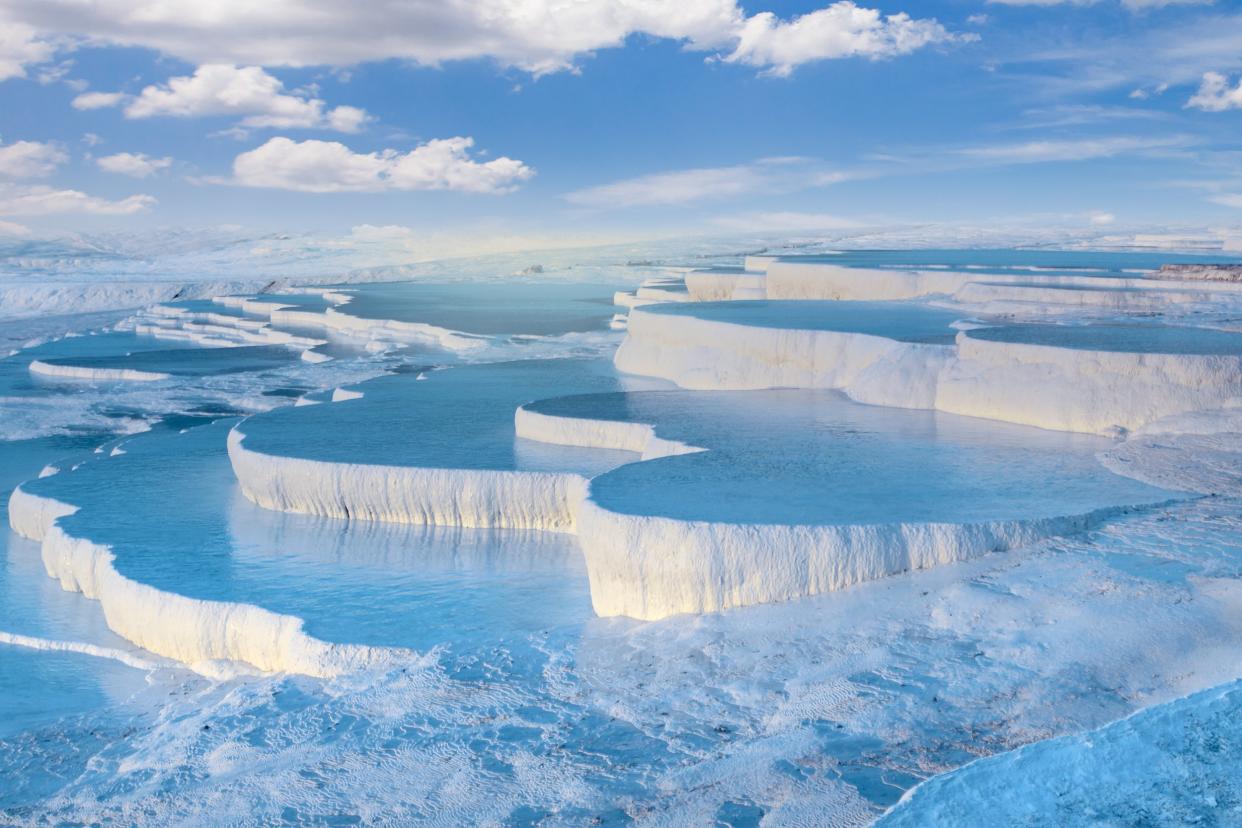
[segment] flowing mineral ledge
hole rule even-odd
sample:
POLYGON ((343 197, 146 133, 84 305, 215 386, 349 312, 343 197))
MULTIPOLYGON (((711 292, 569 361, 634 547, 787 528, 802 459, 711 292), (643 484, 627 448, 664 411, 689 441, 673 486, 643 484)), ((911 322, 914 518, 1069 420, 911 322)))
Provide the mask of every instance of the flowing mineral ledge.
POLYGON ((743 270, 761 274, 766 272, 771 263, 778 260, 780 256, 772 255, 752 255, 744 257, 743 270))
MULTIPOLYGON (((1113 506, 1069 516, 959 523, 902 523, 887 525, 778 525, 736 524, 623 514, 606 509, 588 494, 587 481, 579 475, 472 469, 442 469, 338 463, 267 455, 247 450, 241 426, 229 436, 229 455, 247 498, 267 508, 338 517, 477 527, 510 527, 576 531, 586 556, 594 606, 599 614, 655 619, 682 612, 701 612, 812 595, 914 568, 927 567, 1021 546, 1052 535, 1082 531, 1125 509, 1113 506)), ((547 414, 522 406, 514 417, 517 436, 549 443, 635 452, 648 459, 676 456, 700 450, 682 441, 660 437, 649 424, 547 414)))
MULTIPOLYGON (((940 523, 880 525, 771 525, 735 524, 623 514, 606 509, 589 496, 578 505, 576 530, 587 561, 593 607, 598 615, 656 620, 681 613, 700 613, 811 596, 910 570, 922 569, 1028 545, 1048 537, 1085 531, 1125 510, 1113 507, 1075 516, 967 524, 940 523)), ((570 445, 627 450, 640 453, 643 461, 707 450, 659 437, 651 424, 548 415, 523 407, 517 413, 518 433, 523 437, 570 445)))
MULTIPOLYGON (((1018 548, 1049 537, 1082 532, 1132 508, 1128 505, 1108 505, 1069 515, 954 522, 897 522, 888 524, 762 523, 691 519, 617 511, 602 503, 593 483, 577 509, 576 529, 587 563, 593 606, 600 616, 622 615, 651 621, 685 612, 700 613, 816 595, 896 573, 965 560, 992 552, 1018 548)), ((621 395, 594 395, 541 401, 518 409, 517 424, 520 436, 570 445, 636 451, 646 461, 708 451, 661 435, 648 423, 546 412, 590 410, 593 401, 621 395)), ((1136 499, 1164 500, 1167 492, 1121 483, 1136 499)), ((701 473, 703 499, 712 500, 718 496, 701 473)), ((732 467, 744 478, 747 463, 734 457, 732 467)), ((690 473, 683 468, 674 478, 683 481, 690 473)), ((945 420, 942 425, 952 432, 955 425, 945 420)), ((728 411, 731 399, 719 404, 728 411)), ((641 488, 655 484, 631 482, 641 488)), ((638 465, 617 470, 633 472, 638 465)), ((1100 482, 1112 476, 1102 472, 1100 482)))
POLYGON ((646 460, 697 452, 706 450, 680 441, 662 439, 651 424, 559 416, 542 413, 522 405, 515 414, 515 427, 517 436, 551 444, 631 452, 646 460))
MULTIPOLYGON (((1131 430, 1165 416, 1224 405, 1242 398, 1242 335, 1205 333, 1238 339, 1238 353, 1158 353, 1139 351, 1106 351, 1013 341, 989 341, 982 332, 958 332, 954 346, 931 345, 864 333, 771 327, 745 323, 747 308, 787 307, 793 315, 804 303, 728 303, 738 322, 695 317, 712 306, 640 308, 631 312, 627 336, 615 356, 617 368, 625 372, 668 379, 684 388, 702 390, 745 390, 784 387, 840 389, 858 402, 907 408, 924 408, 1057 430, 1110 434, 1118 428, 1131 430)), ((859 319, 875 307, 883 311, 885 304, 855 303, 859 319)), ((894 324, 891 336, 902 336, 901 324, 894 324)), ((1143 331, 1134 325, 1121 331, 1143 331)))
MULTIPOLYGON (((696 318, 694 305, 683 313, 634 309, 629 317, 628 334, 614 358, 619 371, 667 379, 684 388, 703 390, 746 390, 785 387, 843 389, 858 401, 902 407, 934 408, 937 375, 953 356, 952 347, 900 341, 877 335, 827 330, 798 330, 696 318)), ((952 334, 946 321, 945 335, 952 334)))
POLYGON ((614 305, 630 308, 653 304, 676 302, 689 302, 698 300, 691 293, 687 292, 685 283, 679 280, 648 279, 633 291, 618 291, 614 293, 613 300, 614 305))
POLYGON ((42 543, 42 557, 46 571, 68 591, 75 591, 100 602, 109 628, 126 640, 153 653, 181 662, 207 675, 219 675, 219 661, 241 662, 267 672, 291 672, 326 678, 392 663, 401 652, 390 648, 323 642, 304 633, 302 620, 246 604, 200 600, 165 592, 122 576, 113 565, 115 558, 111 547, 73 536, 61 528, 58 520, 78 513, 77 507, 25 492, 18 486, 9 500, 10 523, 15 532, 42 543))
POLYGON ((5 632, 0 632, 0 644, 48 652, 68 652, 113 660, 130 667, 141 670, 154 670, 161 666, 157 660, 143 658, 127 651, 104 647, 87 643, 55 640, 5 632))
POLYGON ((330 406, 277 410, 240 423, 230 434, 228 447, 235 474, 246 497, 264 508, 325 516, 483 528, 504 528, 573 531, 576 505, 585 491, 587 475, 634 458, 626 455, 551 449, 547 444, 514 442, 515 410, 527 399, 556 393, 619 389, 622 382, 605 360, 558 359, 470 365, 427 374, 382 377, 355 387, 366 396, 330 406), (387 442, 405 427, 410 437, 391 447, 387 442), (311 429, 306 440, 288 438, 302 429, 311 429))
POLYGON ((29 370, 32 374, 49 377, 97 382, 150 382, 171 379, 171 374, 119 368, 97 368, 93 367, 55 364, 35 359, 29 366, 29 370))
POLYGON ((135 333, 173 341, 189 341, 203 346, 228 347, 247 345, 279 345, 297 349, 308 349, 326 344, 324 340, 311 338, 272 328, 269 321, 204 311, 193 311, 173 306, 157 306, 136 315, 130 326, 135 333))
POLYGON ((586 479, 580 475, 522 471, 436 468, 340 463, 263 454, 246 448, 243 425, 230 432, 227 451, 245 497, 263 508, 332 517, 482 528, 512 528, 572 531, 575 524, 575 506, 585 493, 586 479))
POLYGON ((372 319, 354 316, 337 309, 354 298, 350 295, 329 291, 306 291, 324 299, 330 306, 321 308, 307 307, 282 301, 279 293, 258 298, 241 296, 216 296, 211 301, 222 307, 233 308, 261 319, 205 311, 196 311, 174 306, 162 306, 140 315, 134 331, 152 336, 208 343, 279 344, 306 350, 326 344, 325 340, 311 338, 276 328, 316 329, 353 339, 374 339, 403 343, 426 343, 454 351, 467 351, 485 347, 487 339, 428 324, 387 319, 372 319))
POLYGON ((621 514, 607 510, 588 497, 578 512, 579 536, 587 560, 593 606, 599 615, 656 620, 683 612, 700 613, 811 596, 914 569, 922 569, 1025 546, 1045 538, 1085 531, 1120 513, 1122 509, 1103 509, 1079 516, 969 524, 921 524, 813 526, 727 524, 621 514))
POLYGON ((1174 291, 1133 288, 1101 288, 976 282, 964 286, 953 297, 954 302, 970 306, 990 315, 1019 313, 1029 315, 1053 315, 1071 311, 1076 313, 1093 312, 1114 314, 1159 312, 1187 313, 1226 298, 1203 291, 1174 291))
POLYGON ((14 532, 23 537, 40 542, 48 529, 58 518, 76 513, 77 508, 52 499, 29 494, 19 485, 13 489, 8 502, 8 513, 10 526, 14 532))
POLYGON ((288 349, 280 346, 245 346, 216 348, 183 348, 172 350, 141 350, 109 356, 83 356, 54 358, 31 363, 31 372, 39 375, 63 376, 95 382, 111 382, 134 381, 148 382, 173 378, 204 377, 268 370, 289 365, 294 356, 288 349))
POLYGON ((695 301, 717 301, 739 299, 766 299, 765 276, 761 273, 747 272, 723 269, 706 269, 688 273, 685 277, 686 288, 695 301))
MULTIPOLYGON (((554 444, 634 453, 657 464, 699 456, 698 440, 660 433, 629 406, 651 402, 663 415, 691 428, 714 418, 708 433, 729 442, 733 450, 782 457, 794 444, 761 431, 821 435, 796 458, 797 468, 769 472, 795 491, 806 474, 814 475, 837 512, 849 511, 849 473, 824 488, 821 469, 840 464, 900 470, 903 455, 920 468, 963 444, 989 464, 986 478, 963 460, 943 478, 936 504, 950 494, 969 503, 943 512, 931 501, 887 522, 860 517, 837 523, 807 504, 808 491, 796 491, 794 512, 769 522, 721 505, 728 517, 698 520, 658 514, 659 510, 622 511, 598 496, 598 483, 648 463, 625 465, 588 483, 581 473, 522 470, 505 465, 459 468, 440 467, 458 458, 464 467, 481 459, 462 445, 407 448, 407 465, 384 464, 382 450, 368 463, 345 460, 356 455, 333 447, 331 459, 304 458, 279 423, 298 416, 289 411, 254 418, 279 451, 250 449, 244 422, 229 433, 229 456, 246 497, 263 507, 325 516, 474 527, 528 528, 577 532, 585 554, 596 612, 652 619, 812 595, 914 568, 931 566, 1025 545, 1048 536, 1082 531, 1136 503, 1164 502, 1171 494, 1107 474, 1094 460, 1095 444, 1076 444, 1072 477, 1059 459, 1057 470, 1074 503, 1062 503, 1063 494, 1021 496, 1010 505, 1007 494, 981 495, 1001 479, 1012 490, 1012 468, 1032 459, 1032 488, 1048 477, 1050 460, 1077 438, 990 425, 986 431, 968 421, 858 406, 818 392, 746 392, 729 398, 673 392, 631 395, 611 393, 556 399, 508 408, 516 437, 554 444), (591 415, 598 400, 613 416, 591 415), (879 450, 866 434, 886 435, 879 450)), ((406 377, 372 381, 364 399, 319 409, 309 433, 332 428, 366 432, 399 415, 421 423, 418 405, 480 412, 543 388, 561 390, 588 365, 529 363, 469 366, 439 373, 434 396, 410 397, 406 377)), ((749 474, 748 458, 721 454, 725 466, 749 474)), ((771 479, 759 477, 767 499, 780 496, 771 479)), ((497 445, 509 442, 490 419, 478 428, 496 432, 497 445)), ((716 501, 709 487, 695 487, 697 501, 716 501)), ((680 466, 671 480, 684 482, 692 471, 680 466)), ((678 504, 682 495, 670 492, 661 502, 678 504)))
POLYGON ((943 411, 1067 431, 1107 433, 1119 427, 1130 431, 1168 415, 1219 407, 1242 397, 1242 355, 1104 351, 982 339, 980 333, 965 331, 957 335, 958 356, 940 376, 934 407, 943 411))
POLYGON ((278 310, 271 313, 272 324, 285 324, 317 328, 347 336, 372 339, 382 339, 405 343, 426 343, 454 351, 469 351, 486 347, 488 339, 424 323, 365 318, 350 315, 334 308, 330 308, 322 313, 288 310, 278 310))
POLYGON ((1237 295, 1242 289, 1242 283, 1164 280, 1107 276, 1073 275, 1041 275, 1037 272, 996 274, 978 270, 892 269, 855 267, 824 262, 775 261, 769 264, 763 283, 766 298, 788 300, 905 300, 936 296, 951 296, 974 283, 985 282, 995 284, 1032 284, 1067 287, 1207 291, 1237 295))

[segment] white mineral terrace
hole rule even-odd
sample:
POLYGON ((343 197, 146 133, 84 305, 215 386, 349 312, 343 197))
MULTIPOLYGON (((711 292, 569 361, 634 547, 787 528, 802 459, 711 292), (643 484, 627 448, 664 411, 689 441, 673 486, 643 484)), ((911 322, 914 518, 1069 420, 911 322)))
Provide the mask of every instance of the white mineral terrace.
POLYGON ((696 317, 693 304, 684 313, 634 308, 629 315, 627 335, 615 358, 623 372, 665 378, 691 390, 730 390, 792 387, 840 389, 859 402, 911 408, 926 408, 1059 430, 1105 433, 1117 428, 1134 429, 1167 415, 1225 405, 1242 398, 1242 354, 1213 354, 1104 351, 1087 348, 983 340, 963 330, 952 345, 912 343, 866 333, 780 328, 696 317))
MULTIPOLYGON (((739 523, 630 514, 609 509, 594 498, 588 478, 578 474, 496 469, 462 469, 338 462, 276 455, 247 448, 244 422, 229 434, 229 455, 245 496, 264 508, 341 518, 474 527, 528 528, 576 533, 586 557, 593 605, 598 614, 654 619, 685 612, 703 612, 814 595, 899 572, 930 567, 1022 546, 1050 536, 1081 532, 1120 512, 1118 507, 1095 508, 1063 515, 999 520, 830 525, 739 523)), ((700 452, 702 448, 658 435, 652 424, 551 415, 522 406, 515 412, 515 434, 520 438, 553 444, 631 452, 643 462, 700 452)))
POLYGON ((63 530, 58 519, 76 514, 78 507, 34 495, 17 487, 9 500, 10 525, 19 535, 41 543, 43 564, 48 574, 65 588, 100 602, 109 628, 131 643, 209 675, 219 673, 219 662, 236 662, 269 672, 293 672, 325 678, 391 662, 396 653, 391 649, 323 642, 304 633, 301 618, 282 615, 248 604, 201 600, 167 592, 123 576, 114 565, 115 557, 111 548, 63 530))
MULTIPOLYGON (((1236 284, 1106 277, 1027 275, 1016 277, 934 270, 852 268, 823 263, 747 260, 748 270, 687 270, 683 279, 660 276, 614 298, 630 312, 604 323, 626 334, 613 360, 622 375, 663 379, 690 391, 764 393, 765 388, 839 391, 858 403, 896 409, 924 409, 1066 432, 1123 435, 1170 416, 1242 404, 1242 352, 1226 332, 1125 323, 1125 314, 1152 312, 1168 304, 1207 304, 1241 290, 1236 284), (1032 312, 1099 309, 1123 318, 1114 328, 1018 324, 985 313, 1010 313, 1016 307, 1032 312), (939 303, 907 301, 937 295, 939 303)), ((1016 507, 998 516, 894 519, 761 519, 637 510, 599 493, 612 472, 537 466, 443 462, 445 437, 421 420, 396 433, 383 419, 351 421, 351 411, 402 412, 390 385, 373 410, 367 382, 304 396, 281 417, 316 417, 315 441, 360 430, 379 445, 398 434, 403 446, 433 441, 441 461, 419 464, 417 452, 390 463, 303 455, 296 441, 272 451, 250 436, 263 422, 263 413, 234 427, 227 436, 227 455, 244 497, 265 508, 341 519, 573 533, 583 551, 595 613, 651 620, 812 596, 898 573, 943 565, 1091 529, 1128 510, 1162 503, 1176 493, 1154 489, 1105 501, 1028 514, 1016 507)), ((215 661, 241 662, 259 669, 332 676, 385 662, 386 649, 329 643, 305 634, 301 619, 246 604, 195 599, 156 589, 120 574, 114 550, 65 528, 80 508, 17 487, 9 502, 10 524, 20 535, 41 541, 44 567, 62 586, 100 601, 109 627, 137 646, 210 672, 215 661)), ((371 342, 427 343, 452 351, 479 349, 486 338, 421 323, 350 316, 347 295, 325 291, 323 307, 284 301, 278 296, 216 298, 220 310, 158 305, 138 316, 133 331, 208 345, 277 344, 300 350, 307 363, 327 359, 306 329, 371 342)), ((719 450, 708 427, 704 441, 669 435, 655 420, 595 416, 508 402, 515 442, 614 452, 613 469, 662 468, 719 450)), ((101 380, 168 380, 169 374, 35 361, 29 370, 47 376, 101 380)), ((724 429, 734 443, 760 442, 753 419, 724 429)), ((865 455, 858 466, 885 463, 885 455, 865 455)), ((483 384, 504 387, 503 371, 483 384)), ((891 436, 878 425, 877 441, 891 436)))
POLYGON ((695 301, 742 299, 905 300, 935 296, 956 298, 963 302, 989 300, 995 296, 1021 301, 1023 292, 1032 288, 1059 289, 1086 289, 1087 297, 1064 292, 1032 296, 1033 301, 1055 300, 1049 304, 1115 304, 1118 309, 1151 309, 1142 303, 1165 304, 1180 301, 1242 296, 1242 282, 1175 278, 1168 275, 1157 278, 1140 274, 1121 276, 1098 276, 1074 274, 1026 273, 989 273, 985 271, 935 269, 929 267, 885 268, 848 266, 825 261, 802 261, 772 257, 747 257, 745 271, 705 270, 689 271, 684 278, 687 291, 695 301), (1130 296, 1102 296, 1107 291, 1151 291, 1157 295, 1146 299, 1130 296), (982 283, 992 286, 992 291, 979 288, 982 283))
POLYGON ((167 380, 172 375, 162 372, 145 371, 134 369, 79 366, 63 364, 53 364, 38 360, 30 362, 29 369, 32 374, 61 379, 83 380, 91 382, 149 382, 167 380))

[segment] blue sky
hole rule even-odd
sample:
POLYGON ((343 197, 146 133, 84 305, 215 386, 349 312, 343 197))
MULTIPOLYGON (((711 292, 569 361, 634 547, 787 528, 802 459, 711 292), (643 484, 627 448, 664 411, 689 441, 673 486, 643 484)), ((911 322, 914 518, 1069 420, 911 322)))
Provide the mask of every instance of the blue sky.
POLYGON ((1242 222, 1242 6, 1228 2, 965 0, 837 3, 713 0, 423 0, 342 4, 327 0, 196 3, 158 0, 0 0, 0 228, 9 235, 230 224, 270 230, 380 233, 577 241, 688 233, 818 229, 892 223, 1016 222, 1093 226, 1233 226, 1242 222))

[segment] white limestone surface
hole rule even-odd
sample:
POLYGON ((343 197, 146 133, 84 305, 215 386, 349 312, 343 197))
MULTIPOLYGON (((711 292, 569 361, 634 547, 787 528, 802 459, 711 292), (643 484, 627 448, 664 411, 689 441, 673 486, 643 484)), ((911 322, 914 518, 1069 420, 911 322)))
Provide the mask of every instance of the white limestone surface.
POLYGON ((170 379, 171 375, 164 372, 155 372, 124 368, 92 367, 49 363, 41 360, 34 360, 29 365, 29 373, 40 376, 61 379, 81 380, 91 382, 150 382, 170 379))
POLYGON ((752 255, 744 257, 743 265, 745 270, 759 273, 766 273, 767 269, 773 262, 777 261, 779 257, 770 255, 752 255))
MULTIPOLYGON (((813 595, 911 569, 924 568, 1025 545, 1048 536, 1082 531, 1119 510, 1111 509, 1063 517, 967 524, 902 524, 882 526, 742 525, 620 514, 604 508, 589 497, 587 480, 577 475, 505 471, 432 469, 336 463, 262 455, 245 449, 243 426, 230 433, 229 454, 246 497, 267 508, 338 517, 478 527, 501 526, 576 532, 586 557, 594 607, 599 614, 654 619, 685 612, 706 612, 813 595)), ((698 451, 697 447, 659 437, 650 424, 545 415, 522 407, 514 415, 518 437, 556 444, 629 451, 646 460, 698 451)))
POLYGON ((934 408, 938 373, 953 356, 952 347, 904 342, 868 334, 752 326, 665 313, 650 313, 638 308, 631 311, 627 336, 615 355, 615 363, 622 372, 669 379, 683 388, 701 390, 749 390, 786 387, 842 389, 859 401, 910 408, 934 408))
POLYGON ((957 357, 946 365, 938 380, 934 407, 943 411, 1059 430, 1095 433, 1115 433, 1117 429, 1132 430, 1169 415, 1223 406, 1242 399, 1242 355, 1143 353, 1089 350, 1012 342, 997 342, 972 337, 965 331, 957 336, 957 357))
POLYGON ((244 422, 230 432, 227 451, 244 496, 263 508, 332 517, 479 528, 514 528, 572 532, 576 519, 576 506, 585 493, 586 479, 579 474, 529 471, 434 468, 333 462, 268 455, 245 448, 244 422))
POLYGON ((588 497, 578 512, 578 533, 587 563, 593 607, 600 616, 622 616, 654 620, 681 613, 700 613, 811 596, 902 572, 932 567, 1025 546, 1047 537, 1081 532, 1122 511, 1106 509, 1073 516, 967 524, 939 523, 876 525, 757 525, 678 520, 666 517, 622 514, 605 509, 588 497))
POLYGON ((840 389, 859 402, 908 408, 924 408, 1058 430, 1105 434, 1135 429, 1162 417, 1242 401, 1242 356, 1226 354, 1154 353, 1097 350, 985 340, 960 332, 953 346, 903 342, 869 334, 762 327, 635 308, 631 313, 626 337, 614 359, 621 372, 669 379, 683 388, 699 390, 748 390, 783 387, 840 389))
MULTIPOLYGON (((800 525, 741 523, 682 519, 618 512, 598 503, 588 487, 576 510, 575 530, 586 560, 593 606, 597 614, 655 620, 682 613, 701 613, 812 596, 911 570, 924 569, 1025 546, 1050 537, 1084 532, 1130 509, 1110 506, 1062 516, 960 523, 942 522, 800 525)), ((706 450, 659 436, 652 424, 550 415, 522 407, 516 417, 519 436, 560 444, 637 452, 643 461, 706 450)))
POLYGON ((638 455, 638 459, 645 460, 696 452, 705 450, 679 441, 659 437, 652 425, 644 423, 557 416, 531 410, 526 405, 517 409, 515 416, 515 430, 518 437, 551 444, 631 452, 638 455))
POLYGON ((965 285, 952 296, 955 302, 989 314, 1052 315, 1067 312, 1101 312, 1114 314, 1183 313, 1223 298, 1206 291, 1175 291, 1145 288, 1100 288, 1047 285, 977 282, 965 285))
POLYGON ((1242 290, 1242 283, 1162 280, 1150 279, 1137 274, 1133 277, 1040 274, 1035 272, 1020 274, 992 274, 968 270, 958 271, 931 269, 894 269, 851 267, 822 261, 810 262, 779 260, 769 263, 764 281, 766 298, 793 300, 902 300, 939 296, 951 296, 976 283, 1055 286, 1103 289, 1110 288, 1202 293, 1206 291, 1237 296, 1242 290))
POLYGON ((325 678, 389 664, 401 653, 391 648, 325 642, 304 633, 302 619, 242 603, 202 600, 170 593, 125 577, 115 568, 115 555, 109 546, 70 534, 60 524, 60 519, 78 513, 77 507, 25 492, 18 486, 9 502, 10 525, 20 535, 40 542, 45 571, 64 588, 100 602, 107 625, 115 633, 141 648, 214 676, 220 675, 221 662, 238 662, 266 672, 290 672, 325 678))
POLYGON ((354 316, 336 308, 328 308, 322 313, 299 311, 276 311, 272 316, 273 323, 316 327, 328 332, 368 340, 380 340, 404 343, 424 343, 459 352, 481 349, 487 347, 487 338, 468 334, 425 323, 386 319, 373 319, 354 316))

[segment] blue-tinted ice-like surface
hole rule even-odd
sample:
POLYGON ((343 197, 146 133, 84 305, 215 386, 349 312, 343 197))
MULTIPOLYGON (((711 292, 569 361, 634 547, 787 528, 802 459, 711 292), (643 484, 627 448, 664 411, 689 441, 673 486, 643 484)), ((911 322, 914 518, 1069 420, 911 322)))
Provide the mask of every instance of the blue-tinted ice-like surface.
MULTIPOLYGON (((1122 519, 1099 531, 1010 555, 887 579, 822 598, 655 624, 587 619, 585 580, 573 555, 557 570, 558 536, 529 547, 525 533, 459 533, 272 514, 210 489, 226 478, 205 459, 194 468, 199 487, 175 486, 166 502, 174 515, 145 514, 148 526, 99 526, 147 545, 142 557, 118 556, 118 567, 154 564, 158 526, 171 525, 163 555, 186 559, 176 512, 188 498, 214 497, 225 518, 190 511, 214 573, 228 573, 217 591, 186 578, 184 587, 248 595, 307 613, 309 632, 334 641, 357 629, 374 642, 439 643, 459 656, 440 662, 451 679, 415 671, 372 684, 356 676, 322 683, 288 676, 225 683, 213 694, 168 692, 160 719, 134 729, 108 711, 0 740, 0 809, 0 821, 85 823, 451 821, 504 824, 706 823, 763 818, 778 824, 864 824, 916 781, 985 753, 1103 722, 1171 693, 1228 677, 1237 636, 1237 502, 1216 498, 1122 519), (338 614, 324 595, 336 578, 346 599, 338 614), (397 600, 390 619, 381 581, 389 571, 397 600), (292 592, 309 585, 303 598, 276 595, 281 580, 292 592)), ((117 698, 103 678, 96 692, 76 696, 73 683, 114 670, 142 675, 94 658, 0 649, 0 683, 20 698, 0 715, 38 698, 55 714, 62 689, 92 711, 117 698), (28 667, 35 655, 76 667, 42 671, 28 667)), ((1187 814, 1209 823, 1220 811, 1199 794, 1220 792, 1174 772, 1162 787, 1195 798, 1187 814)), ((1217 716, 1196 751, 1173 754, 1173 771, 1231 753, 1212 747, 1229 720, 1217 716)), ((3 611, 28 619, 35 595, 28 578, 7 584, 3 611)), ((1088 806, 1096 796, 1123 806, 1133 788, 1097 789, 1069 799, 1088 806)), ((66 636, 84 638, 65 616, 48 613, 20 630, 34 634, 47 619, 66 636)), ((173 476, 185 443, 170 436, 156 448, 173 476)), ((408 423, 399 433, 378 432, 398 452, 418 427, 408 423)), ((113 477, 99 474, 93 502, 102 507, 113 477)), ((1145 818, 1169 813, 1118 809, 1099 816, 1145 818)), ((347 430, 357 401, 332 405, 347 430)), ((50 384, 27 399, 68 400, 50 384)), ((30 386, 25 356, 11 380, 30 386)), ((327 426, 311 435, 322 444, 340 437, 327 426)), ((143 436, 125 445, 135 460, 143 451, 143 436)), ((521 466, 524 440, 516 442, 512 464, 521 466)), ((62 593, 66 601, 96 607, 76 594, 62 593)), ((61 588, 35 570, 51 593, 61 588)))
POLYGON ((613 313, 612 292, 617 286, 571 283, 536 283, 517 281, 490 281, 467 283, 440 283, 422 282, 382 283, 349 288, 353 298, 342 310, 349 315, 369 319, 384 319, 423 323, 461 332, 483 335, 517 334, 528 335, 548 335, 605 329, 613 313))
POLYGON ((1036 743, 988 758, 926 782, 877 824, 885 827, 939 825, 987 828, 998 825, 1051 826, 1086 825, 1235 825, 1242 821, 1242 787, 1237 770, 1242 758, 1242 737, 1238 723, 1242 705, 1242 682, 1233 682, 1139 712, 1132 716, 1093 731, 1036 743))
POLYGON ((515 438, 514 411, 524 403, 547 396, 621 389, 621 380, 608 360, 554 359, 470 365, 416 374, 410 373, 376 379, 358 387, 365 396, 338 404, 281 409, 248 420, 240 427, 246 436, 246 449, 264 454, 333 462, 459 469, 576 471, 591 474, 631 458, 627 454, 549 445, 515 438))
POLYGON ((548 415, 654 424, 659 436, 710 450, 621 466, 592 480, 592 497, 606 509, 634 515, 655 515, 685 520, 748 524, 880 524, 926 522, 966 523, 1081 514, 1110 507, 1166 501, 1174 494, 1106 471, 1094 455, 1110 444, 1107 440, 932 412, 860 405, 832 391, 793 390, 753 392, 651 392, 589 395, 541 401, 527 408, 548 415))
POLYGON ((164 350, 146 350, 112 356, 88 356, 62 357, 42 360, 46 365, 84 369, 123 369, 188 377, 266 370, 288 364, 297 359, 297 352, 281 346, 243 346, 228 348, 180 348, 164 350))
POLYGON ((269 512, 247 502, 238 492, 225 449, 230 420, 177 433, 166 430, 129 439, 123 455, 97 459, 72 471, 24 483, 24 491, 80 507, 79 513, 59 519, 61 527, 72 536, 111 546, 120 574, 163 591, 200 599, 250 604, 305 619, 307 633, 324 640, 427 650, 450 641, 459 651, 524 636, 591 616, 584 566, 572 538, 554 533, 362 524, 269 512))
POLYGON ((867 334, 906 342, 951 343, 956 331, 951 325, 962 318, 961 313, 910 302, 853 301, 849 302, 812 300, 798 301, 739 300, 733 301, 651 305, 643 307, 643 312, 708 320, 754 327, 867 334))
POLYGON ((1215 329, 1133 324, 1055 325, 1048 324, 1026 324, 996 327, 977 328, 966 332, 967 337, 993 342, 1050 346, 1080 350, 1185 355, 1242 355, 1242 334, 1215 329))
MULTIPOLYGON (((78 653, 38 651, 0 644, 0 737, 46 725, 65 716, 113 708, 146 685, 142 673, 113 660, 78 653)), ((75 641, 123 651, 133 651, 133 647, 107 629, 97 604, 68 593, 45 575, 37 543, 20 538, 8 528, 6 495, 0 503, 0 615, 0 632, 48 641, 75 641)), ((7 494, 15 485, 38 474, 45 465, 67 458, 85 459, 106 436, 95 432, 0 442, 0 491, 7 494)))
MULTIPOLYGON (((152 337, 114 331, 59 339, 21 350, 14 354, 0 359, 0 439, 36 437, 55 432, 66 432, 99 434, 109 430, 126 431, 144 427, 144 416, 123 395, 104 401, 84 383, 49 382, 30 373, 30 363, 34 360, 110 357, 120 358, 140 351, 178 349, 182 345, 165 343, 152 337)), ((191 350, 195 346, 186 343, 183 350, 191 350)))

